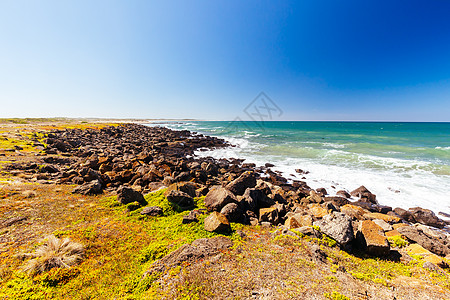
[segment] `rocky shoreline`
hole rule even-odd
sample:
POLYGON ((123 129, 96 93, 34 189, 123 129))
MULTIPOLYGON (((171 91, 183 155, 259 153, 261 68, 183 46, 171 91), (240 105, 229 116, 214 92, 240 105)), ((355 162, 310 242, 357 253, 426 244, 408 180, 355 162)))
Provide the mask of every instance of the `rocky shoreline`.
MULTIPOLYGON (((198 214, 210 214, 205 220, 205 230, 223 233, 230 231, 230 222, 266 226, 279 226, 278 234, 290 234, 294 232, 313 237, 328 236, 337 242, 341 248, 349 252, 361 253, 408 262, 410 254, 421 253, 431 269, 448 268, 448 264, 442 258, 450 259, 450 232, 448 223, 438 218, 432 211, 418 207, 407 210, 380 205, 373 194, 363 186, 351 192, 342 190, 335 195, 328 195, 325 189, 312 189, 303 181, 290 182, 278 173, 271 171, 272 165, 258 166, 236 159, 195 158, 194 151, 198 150, 232 146, 223 140, 186 131, 176 131, 161 127, 151 127, 135 124, 123 124, 99 129, 68 129, 51 131, 41 143, 35 135, 35 145, 46 153, 35 157, 36 161, 10 164, 6 169, 11 173, 39 183, 78 184, 72 193, 87 194, 99 194, 105 191, 117 192, 119 201, 130 211, 147 205, 142 195, 166 187, 165 197, 178 209, 191 211, 183 219, 183 223, 196 222, 198 214), (393 237, 400 237, 412 243, 405 249, 394 249, 387 240, 393 237), (204 200, 207 211, 195 207, 193 197, 205 196, 204 200), (351 196, 358 198, 357 202, 349 200, 351 196)), ((147 207, 140 213, 156 216, 161 213, 160 207, 147 207)))

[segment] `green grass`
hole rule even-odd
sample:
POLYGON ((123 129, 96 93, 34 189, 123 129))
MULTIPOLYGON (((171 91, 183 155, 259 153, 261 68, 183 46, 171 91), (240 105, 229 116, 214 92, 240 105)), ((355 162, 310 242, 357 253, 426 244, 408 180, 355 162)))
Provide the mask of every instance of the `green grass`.
MULTIPOLYGON (((68 270, 54 269, 49 272, 32 278, 25 274, 18 271, 6 282, 0 290, 0 299, 95 299, 99 298, 110 299, 118 298, 125 299, 155 298, 158 294, 158 285, 156 281, 161 274, 149 276, 143 280, 142 275, 154 261, 175 250, 185 243, 190 243, 196 239, 216 236, 217 234, 208 232, 203 229, 206 214, 198 216, 199 223, 182 224, 182 219, 189 211, 179 211, 168 202, 164 195, 163 190, 145 196, 149 206, 159 206, 163 208, 164 215, 160 217, 151 217, 140 215, 143 206, 131 212, 127 211, 125 206, 118 204, 116 197, 107 197, 100 199, 100 206, 96 209, 92 209, 93 218, 97 217, 97 221, 90 224, 83 222, 73 222, 69 227, 54 232, 60 237, 69 237, 73 240, 82 243, 86 249, 86 260, 79 265, 68 270)), ((204 207, 203 201, 204 197, 194 199, 198 207, 204 207)), ((231 237, 234 241, 240 239, 238 235, 232 233, 231 237)), ((239 228, 238 224, 233 224, 234 229, 239 228)))

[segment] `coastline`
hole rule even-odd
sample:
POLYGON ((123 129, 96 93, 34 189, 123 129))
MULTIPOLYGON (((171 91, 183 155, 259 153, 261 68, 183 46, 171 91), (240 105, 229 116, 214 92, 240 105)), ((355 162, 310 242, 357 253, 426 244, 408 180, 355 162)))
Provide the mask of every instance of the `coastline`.
MULTIPOLYGON (((217 138, 194 135, 187 131, 177 132, 167 129, 138 126, 131 119, 128 125, 116 125, 108 129, 111 120, 93 124, 75 120, 76 126, 49 127, 41 124, 47 130, 44 135, 37 127, 34 135, 30 133, 32 143, 16 144, 14 148, 2 148, 2 160, 6 161, 4 170, 14 181, 33 182, 40 185, 68 186, 76 184, 78 190, 75 194, 86 194, 113 195, 124 185, 144 195, 162 189, 181 191, 176 197, 204 197, 206 210, 227 216, 228 221, 252 227, 280 228, 274 236, 299 231, 304 236, 327 236, 338 243, 337 247, 352 253, 363 253, 372 257, 379 257, 390 260, 393 251, 405 258, 408 253, 388 242, 388 234, 402 235, 412 245, 419 245, 441 257, 441 262, 434 261, 437 268, 448 274, 448 268, 437 266, 448 261, 450 239, 445 232, 432 229, 439 227, 448 231, 448 225, 425 210, 397 210, 377 204, 375 195, 362 188, 351 193, 359 199, 356 203, 349 201, 350 195, 329 195, 322 189, 314 190, 300 180, 289 183, 286 178, 272 171, 270 164, 260 167, 240 161, 217 160, 206 157, 197 159, 192 155, 200 148, 228 147, 227 143, 217 138), (330 230, 329 225, 342 218, 347 222, 346 232, 335 233, 335 226, 330 230), (373 237, 372 228, 385 227, 373 237), (439 240, 440 245, 429 245, 429 239, 439 240), (225 193, 232 192, 224 198, 217 190, 225 193), (33 155, 25 154, 28 149, 33 155), (259 177, 262 172, 267 177, 259 177), (13 156, 16 161, 11 164, 13 156)), ((175 196, 168 193, 166 197, 175 196)), ((142 209, 141 205, 134 209, 142 209)))

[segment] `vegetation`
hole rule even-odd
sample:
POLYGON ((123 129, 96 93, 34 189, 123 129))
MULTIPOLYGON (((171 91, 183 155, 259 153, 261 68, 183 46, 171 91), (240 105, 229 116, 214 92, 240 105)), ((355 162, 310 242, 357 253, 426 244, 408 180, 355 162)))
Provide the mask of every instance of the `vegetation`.
POLYGON ((69 268, 81 262, 84 256, 84 249, 83 245, 71 241, 69 238, 59 239, 52 235, 46 238, 45 243, 36 250, 34 254, 28 255, 33 258, 25 265, 24 270, 33 275, 42 273, 48 271, 53 268, 69 268))

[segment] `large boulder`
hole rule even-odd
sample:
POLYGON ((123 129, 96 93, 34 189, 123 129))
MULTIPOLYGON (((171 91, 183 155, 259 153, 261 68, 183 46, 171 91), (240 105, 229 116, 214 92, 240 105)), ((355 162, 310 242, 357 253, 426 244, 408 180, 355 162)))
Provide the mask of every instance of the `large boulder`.
POLYGON ((374 222, 370 220, 364 220, 359 223, 357 236, 359 241, 361 242, 362 247, 368 254, 378 256, 384 256, 389 254, 390 250, 389 243, 384 233, 383 229, 374 222))
POLYGON ((411 223, 415 223, 416 221, 410 211, 404 210, 406 209, 398 208, 398 207, 393 210, 400 218, 401 218, 406 221, 411 223))
POLYGON ((244 193, 243 196, 243 202, 245 206, 246 210, 256 211, 259 208, 266 208, 271 206, 275 204, 275 201, 267 196, 264 191, 264 190, 256 188, 247 188, 244 193))
POLYGON ((227 187, 230 191, 236 195, 243 195, 246 189, 248 188, 252 188, 256 186, 256 177, 255 173, 250 171, 246 171, 237 178, 228 184, 227 187))
POLYGON ((131 188, 123 186, 118 189, 117 194, 117 201, 123 204, 127 204, 135 202, 137 202, 142 205, 146 205, 147 203, 143 196, 140 192, 136 191, 131 188))
POLYGON ((166 196, 168 201, 180 207, 180 209, 188 209, 194 207, 194 201, 192 197, 186 193, 181 191, 176 190, 172 190, 166 196))
POLYGON ((312 217, 308 214, 304 215, 300 213, 299 213, 289 216, 286 220, 284 226, 289 229, 298 228, 305 226, 311 226, 313 223, 312 217))
POLYGON ((441 243, 438 239, 430 237, 421 230, 415 227, 411 226, 397 227, 397 231, 404 235, 407 239, 420 245, 424 248, 438 255, 443 256, 450 254, 450 248, 445 245, 441 243))
POLYGON ((341 212, 344 213, 352 218, 357 219, 355 220, 360 220, 364 219, 363 215, 367 213, 369 213, 369 211, 364 209, 361 207, 350 204, 346 204, 340 208, 341 212))
POLYGON ((343 213, 339 212, 334 212, 324 216, 321 220, 314 222, 314 225, 319 226, 321 232, 322 232, 337 241, 341 246, 345 248, 354 238, 354 236, 351 218, 343 213))
POLYGON ((259 211, 259 222, 268 222, 274 225, 277 225, 280 221, 279 213, 277 207, 275 206, 271 206, 273 207, 265 208, 261 208, 259 211))
POLYGON ((166 197, 170 191, 175 190, 181 191, 185 193, 194 198, 194 197, 198 196, 196 195, 196 191, 197 185, 191 182, 180 182, 178 183, 174 183, 168 186, 168 187, 165 193, 166 197))
POLYGON ((102 193, 102 186, 101 182, 97 179, 90 182, 77 187, 71 192, 85 195, 93 195, 102 193))
POLYGON ((432 211, 428 209, 424 209, 420 207, 413 207, 415 208, 410 208, 409 211, 413 217, 416 221, 417 222, 427 225, 439 228, 443 228, 446 224, 446 223, 435 215, 432 211))
POLYGON ((205 219, 204 224, 204 229, 207 231, 219 233, 226 233, 231 231, 231 228, 229 222, 225 216, 218 212, 214 211, 205 219))
POLYGON ((224 215, 230 222, 239 222, 243 220, 243 212, 239 205, 233 202, 226 205, 221 209, 220 213, 224 215))
POLYGON ((376 199, 376 195, 371 193, 366 187, 362 186, 359 187, 351 192, 350 191, 351 196, 357 197, 361 200, 359 201, 367 202, 375 204, 379 204, 378 203, 376 199))
POLYGON ((204 200, 205 205, 208 211, 219 211, 226 205, 230 203, 237 203, 237 200, 234 194, 232 193, 227 189, 223 187, 218 186, 210 190, 207 194, 204 200))
POLYGON ((372 220, 377 219, 379 219, 391 224, 397 223, 400 222, 400 218, 395 216, 388 215, 380 213, 367 213, 363 215, 364 218, 372 220))

